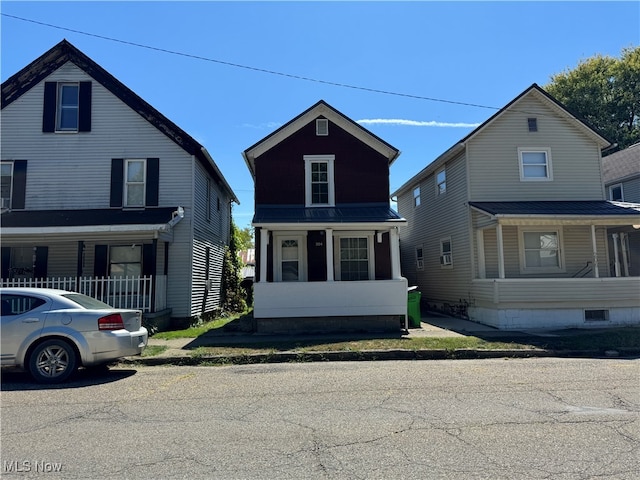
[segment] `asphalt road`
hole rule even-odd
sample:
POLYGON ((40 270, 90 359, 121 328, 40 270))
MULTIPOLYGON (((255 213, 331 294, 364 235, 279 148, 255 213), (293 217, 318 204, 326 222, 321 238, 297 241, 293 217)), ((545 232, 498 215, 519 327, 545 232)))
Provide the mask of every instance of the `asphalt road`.
POLYGON ((1 401, 2 478, 127 479, 512 479, 640 479, 640 359, 537 359, 301 363, 208 367, 162 367, 116 368, 105 374, 80 373, 69 385, 45 388, 32 384, 26 375, 3 371, 1 401))

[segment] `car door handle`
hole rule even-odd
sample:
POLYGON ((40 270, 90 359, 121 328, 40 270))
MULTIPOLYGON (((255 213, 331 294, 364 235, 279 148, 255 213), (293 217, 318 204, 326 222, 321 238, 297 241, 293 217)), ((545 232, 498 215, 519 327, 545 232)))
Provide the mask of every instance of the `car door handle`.
POLYGON ((41 320, 38 318, 32 317, 30 318, 26 318, 21 321, 24 323, 37 323, 41 320))

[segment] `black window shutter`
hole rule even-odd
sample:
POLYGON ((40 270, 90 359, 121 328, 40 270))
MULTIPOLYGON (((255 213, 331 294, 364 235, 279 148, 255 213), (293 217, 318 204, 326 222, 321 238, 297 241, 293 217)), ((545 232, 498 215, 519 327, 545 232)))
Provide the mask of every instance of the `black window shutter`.
POLYGON ((91 107, 92 95, 92 82, 88 81, 89 82, 80 82, 79 87, 79 118, 78 131, 83 132, 87 132, 91 131, 91 113, 92 105, 91 107))
POLYGON ((55 82, 45 82, 43 112, 43 117, 42 132, 55 132, 56 114, 57 84, 56 82, 55 82))
POLYGON ((36 279, 43 279, 47 277, 48 248, 47 246, 37 246, 35 254, 34 277, 36 279))
POLYGON ((13 183, 12 190, 11 209, 25 209, 26 188, 27 160, 15 160, 13 168, 13 183))
POLYGON ((6 247, 2 246, 1 250, 0 271, 2 279, 10 279, 10 267, 11 251, 11 247, 6 247))
POLYGON ((110 202, 110 207, 122 207, 123 205, 124 172, 124 159, 112 159, 111 168, 110 202))
POLYGON ((104 277, 108 276, 108 245, 95 245, 94 254, 94 277, 104 277))
POLYGON ((155 275, 156 273, 157 244, 143 244, 142 274, 144 276, 155 275))
POLYGON ((147 169, 146 176, 147 180, 145 206, 159 206, 159 158, 147 158, 147 169))

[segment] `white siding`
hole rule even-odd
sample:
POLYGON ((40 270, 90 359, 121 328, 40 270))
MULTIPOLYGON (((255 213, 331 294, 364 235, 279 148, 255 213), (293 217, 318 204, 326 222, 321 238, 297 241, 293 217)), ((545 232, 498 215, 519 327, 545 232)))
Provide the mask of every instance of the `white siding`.
MULTIPOLYGON (((206 173, 197 160, 77 66, 68 62, 2 110, 1 160, 27 160, 26 210, 75 209, 109 209, 110 196, 111 160, 115 158, 159 158, 159 207, 184 207, 185 217, 173 228, 173 242, 169 244, 168 287, 168 303, 174 317, 183 318, 199 315, 203 311, 217 307, 219 300, 219 287, 203 302, 203 277, 201 271, 204 265, 201 245, 210 245, 213 256, 212 275, 220 276, 222 258, 221 251, 229 236, 229 198, 223 194, 224 188, 214 182, 212 218, 210 223, 202 220, 206 208, 202 204, 202 191, 194 192, 194 181, 199 189, 206 173), (42 133, 42 124, 44 89, 45 81, 92 81, 92 124, 90 132, 74 133, 42 133), (198 246, 196 256, 193 251, 194 237, 198 246), (219 195, 221 208, 218 213, 216 199, 219 195)), ((63 244, 59 242, 49 249, 49 274, 54 275, 75 275, 77 262, 77 240, 63 244)), ((93 274, 93 251, 96 243, 115 245, 125 242, 142 243, 142 239, 130 235, 95 238, 95 234, 77 239, 86 241, 83 274, 93 274)), ((164 274, 164 242, 158 242, 157 274, 164 274)), ((47 241, 34 243, 46 245, 47 241)))
POLYGON ((467 145, 467 155, 469 159, 470 199, 474 201, 577 200, 604 200, 602 183, 600 151, 595 141, 584 133, 573 121, 561 117, 552 109, 532 94, 517 102, 470 140, 467 145), (550 148, 553 181, 521 181, 518 153, 518 147, 550 148), (538 132, 529 132, 527 122, 528 117, 537 117, 538 132))

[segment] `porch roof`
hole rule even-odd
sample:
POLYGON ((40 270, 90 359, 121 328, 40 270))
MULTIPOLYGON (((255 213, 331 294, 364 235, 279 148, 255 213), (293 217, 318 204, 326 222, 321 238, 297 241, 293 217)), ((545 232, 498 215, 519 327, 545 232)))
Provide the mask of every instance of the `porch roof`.
POLYGON ((484 202, 468 202, 471 207, 496 219, 502 223, 506 223, 511 220, 537 219, 547 221, 570 221, 583 223, 640 224, 640 204, 599 200, 594 201, 530 201, 484 202))
POLYGON ((166 207, 164 208, 149 208, 142 210, 103 209, 57 210, 8 211, 2 214, 1 219, 3 236, 14 234, 20 235, 27 234, 42 234, 65 233, 158 231, 162 232, 169 231, 171 226, 177 222, 181 213, 179 207, 166 207))
POLYGON ((262 205, 256 206, 253 225, 280 224, 361 224, 387 223, 403 224, 407 221, 397 213, 387 204, 344 204, 331 207, 307 207, 299 205, 262 205))

